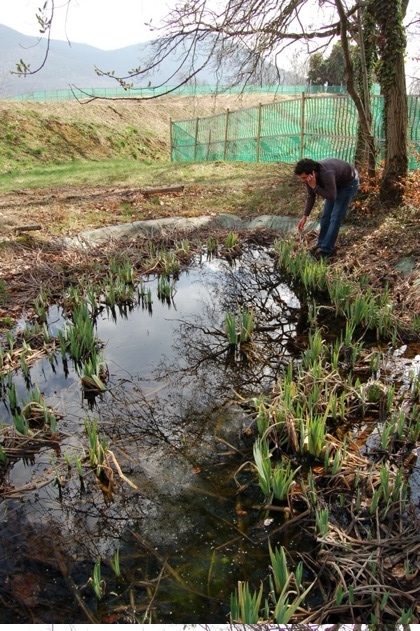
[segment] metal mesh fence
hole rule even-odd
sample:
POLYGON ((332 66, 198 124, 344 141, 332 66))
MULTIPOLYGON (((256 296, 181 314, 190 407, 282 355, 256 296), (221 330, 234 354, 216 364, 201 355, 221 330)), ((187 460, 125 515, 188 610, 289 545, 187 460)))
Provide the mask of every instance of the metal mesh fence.
MULTIPOLYGON (((315 96, 304 94, 299 97, 236 111, 230 111, 209 117, 171 122, 171 159, 178 162, 226 160, 231 161, 294 163, 305 156, 317 160, 332 156, 352 162, 355 155, 358 125, 358 114, 355 106, 349 95, 315 96)), ((409 170, 420 168, 420 96, 408 96, 409 129, 409 170)), ((378 162, 384 158, 383 111, 383 97, 372 95, 373 131, 378 151, 378 162)))

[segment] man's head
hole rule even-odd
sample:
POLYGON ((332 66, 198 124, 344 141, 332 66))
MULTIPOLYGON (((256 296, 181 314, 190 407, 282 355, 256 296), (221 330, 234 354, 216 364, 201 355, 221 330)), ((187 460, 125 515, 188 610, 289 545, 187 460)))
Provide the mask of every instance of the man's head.
POLYGON ((313 173, 318 174, 319 172, 319 163, 309 158, 305 158, 297 162, 296 166, 295 164, 294 174, 297 175, 302 182, 306 183, 309 175, 312 175, 313 173))

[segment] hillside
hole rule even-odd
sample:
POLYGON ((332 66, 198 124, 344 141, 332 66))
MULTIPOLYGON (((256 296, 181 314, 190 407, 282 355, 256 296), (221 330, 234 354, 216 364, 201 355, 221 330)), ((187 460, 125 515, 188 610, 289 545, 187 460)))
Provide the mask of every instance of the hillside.
POLYGON ((83 103, 76 101, 50 103, 0 101, 0 173, 5 173, 16 168, 28 167, 36 164, 53 162, 57 163, 80 159, 96 160, 119 157, 150 158, 156 160, 169 159, 170 121, 209 116, 222 112, 228 108, 232 110, 249 107, 287 97, 259 94, 227 95, 184 97, 163 97, 145 101, 121 100, 99 100, 83 103))

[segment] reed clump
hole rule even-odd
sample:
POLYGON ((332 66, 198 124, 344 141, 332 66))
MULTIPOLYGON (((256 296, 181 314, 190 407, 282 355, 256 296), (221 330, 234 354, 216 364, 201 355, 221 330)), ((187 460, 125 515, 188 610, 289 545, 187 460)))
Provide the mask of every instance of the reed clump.
POLYGON ((287 240, 275 245, 277 263, 304 287, 313 305, 305 349, 283 368, 269 396, 262 395, 253 399, 254 419, 250 427, 255 433, 252 468, 263 497, 260 509, 263 515, 281 510, 293 523, 299 523, 312 538, 312 554, 290 553, 290 560, 304 569, 289 571, 285 550, 270 551, 270 577, 266 586, 253 591, 248 583, 240 583, 231 598, 231 622, 236 623, 278 622, 326 623, 333 614, 356 623, 358 611, 363 610, 363 619, 376 624, 414 620, 419 589, 412 589, 411 578, 418 548, 415 523, 407 517, 414 511, 408 489, 408 476, 413 465, 412 449, 419 436, 419 377, 411 374, 409 387, 399 391, 382 376, 383 357, 377 352, 372 354, 364 347, 367 333, 395 344, 400 326, 390 310, 387 292, 377 297, 365 284, 364 279, 350 281, 321 263, 310 261, 307 254, 287 240), (318 323, 320 311, 326 307, 326 292, 335 317, 342 318, 342 332, 329 338, 326 329, 318 323), (360 451, 361 440, 373 423, 378 427, 378 439, 360 451), (405 562, 397 581, 389 555, 397 550, 405 562), (320 593, 324 604, 314 608, 313 601, 320 593), (362 381, 359 372, 360 364, 366 367, 362 381))

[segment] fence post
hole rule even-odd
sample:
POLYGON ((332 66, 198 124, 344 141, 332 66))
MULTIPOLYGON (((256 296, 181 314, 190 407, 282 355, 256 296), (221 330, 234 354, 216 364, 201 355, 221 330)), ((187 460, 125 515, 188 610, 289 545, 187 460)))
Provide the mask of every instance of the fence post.
POLYGON ((256 160, 257 164, 260 160, 260 152, 261 132, 261 125, 262 109, 262 105, 263 104, 259 103, 258 122, 257 137, 256 158, 256 160))
POLYGON ((196 161, 197 151, 198 133, 199 119, 197 116, 196 121, 195 130, 194 149, 194 161, 196 161))
POLYGON ((225 128, 224 147, 224 155, 223 159, 226 160, 227 150, 228 135, 229 119, 229 114, 230 112, 229 107, 226 111, 226 121, 225 128))
POLYGON ((173 151, 173 124, 172 117, 170 117, 170 159, 171 163, 173 159, 172 157, 173 151))
POLYGON ((209 161, 210 150, 211 142, 212 138, 211 140, 212 129, 210 127, 209 132, 207 147, 207 150, 206 161, 209 161))
POLYGON ((300 147, 300 159, 304 158, 303 157, 304 144, 305 126, 305 92, 302 92, 302 96, 301 117, 301 126, 300 147))

